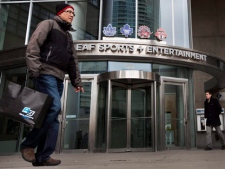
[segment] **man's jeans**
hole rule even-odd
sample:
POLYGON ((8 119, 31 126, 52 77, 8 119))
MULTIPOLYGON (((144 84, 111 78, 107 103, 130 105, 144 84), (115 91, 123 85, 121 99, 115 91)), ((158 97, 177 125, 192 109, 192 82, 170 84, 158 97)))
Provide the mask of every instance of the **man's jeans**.
MULTIPOLYGON (((212 136, 212 131, 213 127, 212 126, 206 126, 206 136, 207 146, 212 148, 212 137, 211 134, 212 136)), ((220 139, 221 145, 225 145, 224 135, 223 134, 220 128, 220 126, 216 126, 216 127, 213 128, 215 128, 218 135, 220 139)))
POLYGON ((59 125, 58 116, 61 110, 61 98, 63 90, 63 81, 51 75, 41 75, 37 78, 33 80, 35 86, 36 84, 36 90, 37 90, 50 96, 54 98, 53 102, 50 107, 45 118, 43 123, 40 129, 36 128, 33 128, 31 132, 27 135, 25 141, 21 143, 21 149, 26 147, 31 148, 36 148, 37 146, 36 158, 37 162, 42 163, 49 159, 51 154, 54 152, 57 140, 58 134, 59 125))

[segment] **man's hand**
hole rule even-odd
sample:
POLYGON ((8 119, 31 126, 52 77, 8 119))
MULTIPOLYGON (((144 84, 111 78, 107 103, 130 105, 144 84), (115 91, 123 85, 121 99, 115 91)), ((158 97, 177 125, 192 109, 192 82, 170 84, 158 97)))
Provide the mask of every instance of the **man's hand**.
POLYGON ((29 75, 30 78, 37 78, 39 75, 39 71, 37 72, 30 72, 29 75))
POLYGON ((82 87, 74 87, 74 91, 77 92, 84 92, 84 88, 82 87))

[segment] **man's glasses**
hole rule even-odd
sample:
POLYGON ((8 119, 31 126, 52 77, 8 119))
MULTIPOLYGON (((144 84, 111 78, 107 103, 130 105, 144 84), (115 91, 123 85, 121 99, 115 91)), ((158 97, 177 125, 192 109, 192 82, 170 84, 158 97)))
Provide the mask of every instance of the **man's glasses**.
POLYGON ((69 10, 67 10, 63 11, 70 14, 74 14, 72 15, 75 16, 75 13, 74 12, 69 10))

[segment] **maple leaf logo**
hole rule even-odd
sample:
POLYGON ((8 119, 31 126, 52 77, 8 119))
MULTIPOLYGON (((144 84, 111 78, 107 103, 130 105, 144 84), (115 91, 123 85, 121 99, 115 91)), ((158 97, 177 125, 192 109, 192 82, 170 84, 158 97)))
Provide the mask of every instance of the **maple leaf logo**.
POLYGON ((103 34, 106 36, 114 36, 115 35, 117 31, 116 32, 116 27, 112 27, 111 23, 110 25, 109 23, 107 27, 103 27, 103 34))
POLYGON ((120 28, 120 32, 121 32, 123 36, 124 34, 126 38, 133 33, 133 28, 130 28, 130 25, 126 24, 126 25, 123 26, 125 27, 120 28))

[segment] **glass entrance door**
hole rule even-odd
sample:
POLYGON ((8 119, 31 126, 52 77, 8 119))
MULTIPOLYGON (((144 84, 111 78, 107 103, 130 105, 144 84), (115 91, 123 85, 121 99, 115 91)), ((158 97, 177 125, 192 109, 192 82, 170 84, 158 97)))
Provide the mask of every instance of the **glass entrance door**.
POLYGON ((152 146, 152 116, 151 87, 149 86, 147 87, 137 87, 132 89, 131 92, 131 148, 151 148, 152 146))
POLYGON ((142 151, 149 149, 152 149, 152 106, 151 83, 140 85, 127 85, 125 84, 112 82, 112 87, 111 110, 111 114, 109 122, 110 123, 109 132, 110 136, 109 147, 109 152, 115 152, 136 151, 140 151, 140 149, 144 149, 142 151))
POLYGON ((118 85, 112 85, 112 99, 111 104, 112 102, 111 109, 111 116, 110 121, 111 125, 110 134, 111 132, 110 143, 110 149, 126 148, 127 146, 127 105, 128 101, 127 94, 127 88, 121 84, 122 85, 116 84, 118 85))
POLYGON ((168 84, 166 85, 165 86, 165 119, 166 145, 167 148, 176 147, 184 147, 185 145, 185 135, 184 106, 184 101, 183 103, 184 98, 181 85, 174 85, 168 84))
POLYGON ((76 93, 73 86, 71 84, 70 80, 66 77, 64 91, 62 99, 62 111, 60 127, 60 133, 58 139, 58 146, 56 150, 60 151, 76 151, 80 152, 87 151, 94 148, 93 147, 94 142, 90 141, 95 139, 94 133, 89 131, 94 129, 95 123, 94 119, 95 115, 96 106, 95 102, 97 98, 96 87, 97 89, 96 80, 96 76, 92 75, 86 75, 88 76, 83 75, 82 80, 82 84, 85 92, 80 92, 76 93))
POLYGON ((113 152, 145 151, 153 151, 157 150, 157 134, 156 117, 158 101, 157 100, 157 91, 160 80, 159 74, 153 74, 155 73, 136 70, 122 70, 118 71, 115 71, 103 73, 98 76, 98 105, 96 139, 96 151, 113 152))
POLYGON ((90 112, 91 91, 91 82, 83 82, 83 87, 85 91, 84 93, 76 93, 74 92, 74 88, 69 81, 67 89, 67 94, 66 111, 65 118, 66 122, 66 126, 64 134, 64 138, 63 149, 80 149, 84 150, 85 148, 87 151, 88 147, 89 128, 90 112))
POLYGON ((163 149, 179 149, 188 147, 189 141, 188 132, 188 124, 187 103, 186 105, 187 97, 187 79, 180 79, 175 78, 161 77, 162 79, 161 94, 162 94, 161 98, 162 102, 162 121, 163 123, 161 127, 162 127, 162 133, 166 133, 165 134, 162 138, 164 141, 163 149))

